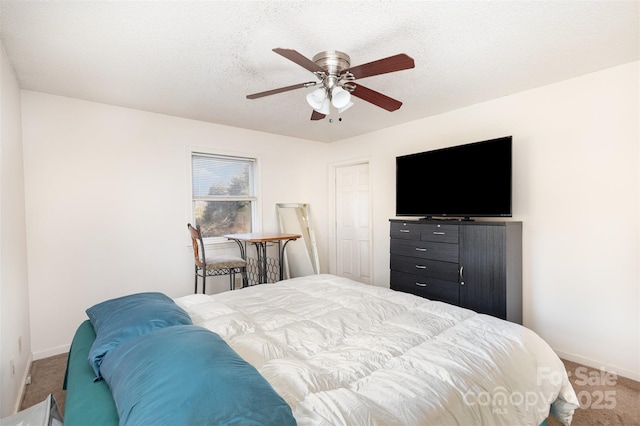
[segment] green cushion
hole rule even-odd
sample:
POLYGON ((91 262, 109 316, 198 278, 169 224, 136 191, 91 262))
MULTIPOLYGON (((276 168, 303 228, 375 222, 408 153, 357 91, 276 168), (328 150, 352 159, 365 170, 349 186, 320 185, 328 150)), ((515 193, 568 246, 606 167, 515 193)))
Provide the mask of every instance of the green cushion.
POLYGON ((90 321, 86 320, 78 327, 71 346, 63 388, 67 390, 66 394, 64 412, 64 426, 75 426, 98 425, 103 426, 118 425, 119 419, 116 408, 107 383, 103 381, 94 382, 95 373, 87 361, 90 349, 96 336, 90 321))

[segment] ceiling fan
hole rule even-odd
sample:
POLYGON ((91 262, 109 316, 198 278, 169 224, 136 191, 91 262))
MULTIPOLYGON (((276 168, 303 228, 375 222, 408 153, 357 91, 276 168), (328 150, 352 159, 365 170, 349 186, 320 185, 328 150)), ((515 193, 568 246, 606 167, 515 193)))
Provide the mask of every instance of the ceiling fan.
POLYGON ((320 85, 322 86, 307 95, 307 101, 313 109, 311 120, 320 120, 330 113, 330 104, 342 112, 354 104, 350 101, 352 95, 388 111, 395 111, 401 107, 402 102, 356 83, 355 80, 382 74, 399 71, 415 67, 414 60, 406 54, 400 54, 352 67, 350 65, 350 57, 345 53, 338 51, 326 51, 318 53, 310 60, 293 49, 274 48, 273 51, 312 72, 319 80, 307 82, 248 95, 246 99, 255 99, 292 90, 320 85))

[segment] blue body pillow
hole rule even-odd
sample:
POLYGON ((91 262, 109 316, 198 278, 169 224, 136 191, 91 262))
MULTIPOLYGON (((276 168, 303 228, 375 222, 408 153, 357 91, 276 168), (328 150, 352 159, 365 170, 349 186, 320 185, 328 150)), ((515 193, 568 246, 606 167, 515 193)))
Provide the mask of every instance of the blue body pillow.
POLYGON ((164 294, 155 292, 148 292, 129 295, 109 300, 95 305, 86 310, 87 314, 96 333, 96 338, 89 352, 89 362, 96 375, 97 380, 101 377, 100 368, 104 355, 120 344, 159 328, 177 325, 185 325, 192 324, 191 318, 185 311, 175 304, 173 300, 164 294))
POLYGON ((253 366, 245 361, 218 335, 202 327, 191 325, 185 325, 159 329, 121 344, 110 351, 104 356, 101 367, 102 375, 110 388, 120 417, 120 425, 168 425, 172 426, 189 425, 270 425, 287 426, 296 424, 289 406, 253 366))

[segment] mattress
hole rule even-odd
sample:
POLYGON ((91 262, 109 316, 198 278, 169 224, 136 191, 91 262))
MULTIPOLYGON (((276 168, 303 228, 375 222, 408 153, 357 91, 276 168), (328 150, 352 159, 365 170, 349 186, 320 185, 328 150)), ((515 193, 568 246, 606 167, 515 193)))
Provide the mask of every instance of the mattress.
POLYGON ((451 305, 384 288, 361 284, 345 278, 321 274, 212 295, 191 295, 175 299, 176 303, 188 312, 194 323, 217 333, 243 358, 257 369, 290 406, 299 425, 385 425, 450 424, 539 425, 552 413, 565 424, 569 424, 578 402, 561 361, 549 346, 536 333, 522 326, 451 305))

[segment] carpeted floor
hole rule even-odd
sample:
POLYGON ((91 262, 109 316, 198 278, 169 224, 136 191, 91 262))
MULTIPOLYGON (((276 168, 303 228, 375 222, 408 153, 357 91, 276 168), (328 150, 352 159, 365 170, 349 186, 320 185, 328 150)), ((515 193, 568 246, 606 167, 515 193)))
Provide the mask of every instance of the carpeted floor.
MULTIPOLYGON (((578 397, 581 407, 575 411, 571 425, 582 426, 600 425, 604 426, 621 425, 640 425, 640 383, 602 370, 590 368, 574 362, 563 360, 573 387, 578 397)), ((557 426, 562 424, 553 417, 549 417, 548 426, 557 426)))
MULTIPOLYGON (((619 425, 640 426, 640 383, 632 380, 617 376, 568 361, 564 361, 571 380, 582 407, 575 412, 572 425, 579 426, 608 426, 619 425)), ((27 408, 45 399, 49 393, 53 393, 62 413, 64 413, 65 393, 62 389, 68 353, 40 360, 34 361, 31 368, 31 384, 27 386, 21 409, 27 408)), ((562 424, 551 416, 548 422, 548 426, 558 426, 562 424)))
POLYGON ((61 414, 64 414, 64 407, 66 391, 62 389, 65 375, 68 353, 65 353, 44 359, 34 361, 31 366, 31 384, 27 385, 21 406, 22 410, 43 401, 51 392, 60 409, 61 414))

